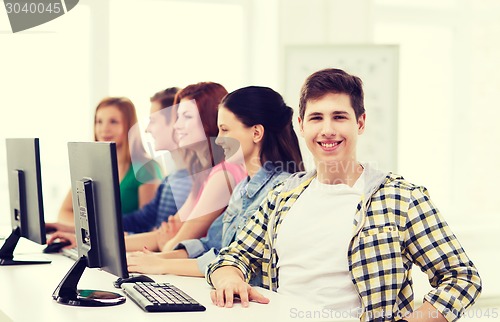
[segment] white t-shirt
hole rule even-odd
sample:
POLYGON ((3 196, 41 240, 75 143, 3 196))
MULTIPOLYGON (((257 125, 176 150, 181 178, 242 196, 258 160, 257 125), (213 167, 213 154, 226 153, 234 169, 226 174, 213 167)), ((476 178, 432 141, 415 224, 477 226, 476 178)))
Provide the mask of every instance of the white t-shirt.
POLYGON ((352 187, 345 184, 328 185, 320 183, 317 179, 313 180, 309 186, 300 196, 284 219, 277 234, 276 248, 278 257, 278 293, 294 295, 309 299, 314 303, 323 307, 339 311, 354 311, 361 307, 361 303, 350 276, 347 257, 348 246, 353 235, 353 226, 354 216, 364 188, 364 171, 352 187))

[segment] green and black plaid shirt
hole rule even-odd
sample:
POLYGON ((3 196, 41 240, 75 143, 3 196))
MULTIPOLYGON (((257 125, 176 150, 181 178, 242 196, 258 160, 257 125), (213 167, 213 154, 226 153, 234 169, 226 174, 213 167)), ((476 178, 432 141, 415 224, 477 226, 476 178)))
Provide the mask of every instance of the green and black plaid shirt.
MULTIPOLYGON (((407 182, 400 176, 382 173, 365 165, 366 191, 358 207, 353 226, 353 234, 347 255, 352 280, 361 300, 363 313, 360 318, 361 321, 392 321, 413 311, 413 294, 411 274, 412 265, 416 264, 428 277, 432 289, 424 298, 444 315, 448 321, 454 321, 472 304, 481 292, 481 280, 475 267, 430 199, 426 189, 407 182)), ((278 259, 274 246, 279 229, 290 208, 316 175, 315 172, 295 174, 270 192, 267 199, 249 220, 246 226, 230 246, 222 249, 217 259, 208 266, 207 279, 211 285, 210 274, 217 268, 228 265, 238 267, 243 273, 248 283, 252 274, 262 273, 262 286, 274 291, 278 289, 279 275, 276 267, 278 259)), ((314 214, 310 213, 313 221, 314 214)))

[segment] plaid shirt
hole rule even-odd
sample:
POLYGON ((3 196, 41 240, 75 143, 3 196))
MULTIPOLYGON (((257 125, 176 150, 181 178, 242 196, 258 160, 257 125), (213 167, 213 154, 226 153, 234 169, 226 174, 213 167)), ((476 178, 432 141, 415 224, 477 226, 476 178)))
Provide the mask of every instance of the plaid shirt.
MULTIPOLYGON (((407 182, 400 176, 382 173, 365 165, 366 188, 353 222, 353 234, 347 254, 352 281, 360 297, 362 305, 361 321, 393 321, 413 311, 413 294, 411 274, 412 264, 416 264, 426 274, 433 289, 425 296, 425 300, 431 304, 445 316, 448 321, 454 321, 471 305, 479 295, 481 290, 481 281, 476 268, 467 256, 454 235, 430 199, 426 189, 407 182)), ((247 283, 253 274, 262 273, 263 286, 275 291, 278 287, 277 253, 274 246, 279 229, 290 208, 315 177, 315 172, 295 174, 270 192, 267 199, 252 217, 233 243, 229 247, 222 249, 217 259, 208 266, 207 279, 211 285, 210 274, 217 268, 228 265, 237 267, 243 272, 247 283)))

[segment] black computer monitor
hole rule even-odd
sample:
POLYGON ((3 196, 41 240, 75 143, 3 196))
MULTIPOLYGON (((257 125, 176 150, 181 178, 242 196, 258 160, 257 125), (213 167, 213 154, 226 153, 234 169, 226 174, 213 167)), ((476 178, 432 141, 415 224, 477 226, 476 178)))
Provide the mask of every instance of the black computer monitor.
POLYGON ((59 303, 77 306, 106 306, 124 303, 125 298, 119 294, 105 291, 89 290, 78 290, 77 285, 86 267, 93 268, 99 268, 121 278, 127 278, 128 274, 122 221, 116 146, 115 142, 69 142, 68 147, 73 205, 75 220, 75 229, 79 258, 55 290, 52 297, 59 303))
POLYGON ((11 235, 5 240, 4 244, 0 250, 0 265, 10 265, 43 264, 50 263, 50 261, 30 260, 14 260, 13 254, 20 238, 23 237, 40 244, 46 244, 46 237, 43 206, 40 157, 39 138, 6 138, 7 171, 10 201, 10 208, 12 231, 11 235))

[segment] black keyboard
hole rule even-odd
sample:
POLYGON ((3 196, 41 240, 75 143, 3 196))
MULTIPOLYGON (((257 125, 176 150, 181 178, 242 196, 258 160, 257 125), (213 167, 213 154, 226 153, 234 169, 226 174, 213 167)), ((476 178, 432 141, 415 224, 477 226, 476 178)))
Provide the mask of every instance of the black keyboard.
POLYGON ((121 286, 125 294, 129 297, 139 306, 145 311, 150 312, 175 312, 198 311, 205 311, 206 308, 181 290, 171 284, 167 283, 141 282, 134 283, 125 283, 121 286))

